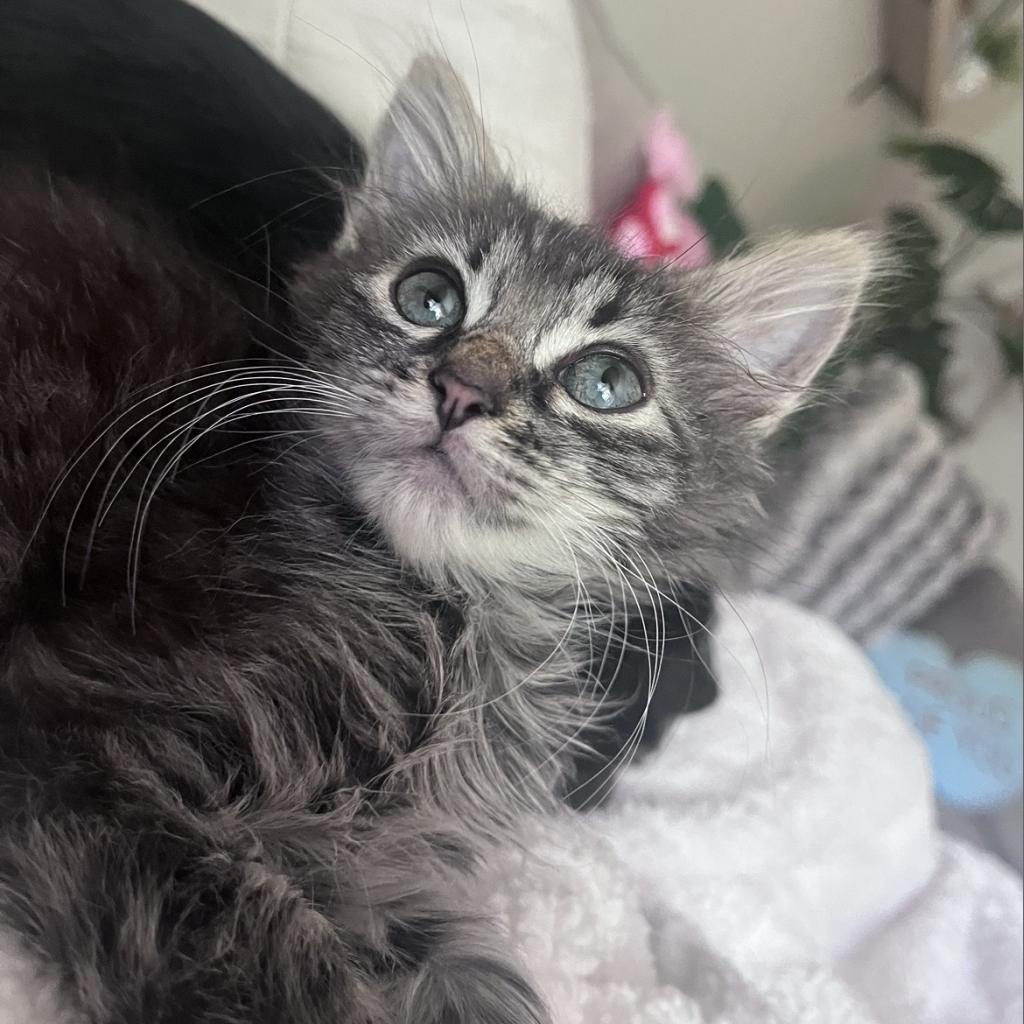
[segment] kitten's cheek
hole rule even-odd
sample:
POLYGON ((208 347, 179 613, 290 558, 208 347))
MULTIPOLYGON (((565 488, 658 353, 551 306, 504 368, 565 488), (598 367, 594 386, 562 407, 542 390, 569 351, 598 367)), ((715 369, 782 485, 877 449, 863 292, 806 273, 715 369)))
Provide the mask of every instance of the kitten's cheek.
POLYGON ((374 400, 366 402, 357 414, 340 422, 336 421, 323 424, 325 430, 332 431, 343 445, 354 446, 361 451, 368 451, 382 457, 399 456, 433 445, 437 441, 438 431, 436 412, 432 403, 423 400, 417 401, 404 400, 401 396, 383 395, 374 400))

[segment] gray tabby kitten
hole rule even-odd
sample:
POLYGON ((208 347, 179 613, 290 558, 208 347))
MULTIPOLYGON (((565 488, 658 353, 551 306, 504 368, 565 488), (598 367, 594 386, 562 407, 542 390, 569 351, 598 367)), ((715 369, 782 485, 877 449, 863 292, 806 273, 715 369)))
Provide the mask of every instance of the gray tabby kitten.
MULTIPOLYGON (((674 578, 709 578, 753 499, 761 445, 846 331, 874 260, 871 240, 852 231, 778 243, 701 273, 647 272, 616 254, 594 232, 547 216, 501 174, 464 90, 443 64, 421 60, 401 87, 370 152, 370 168, 337 245, 298 273, 289 297, 297 322, 289 356, 256 364, 244 360, 252 329, 213 275, 160 231, 68 184, 19 171, 0 184, 0 371, 9 385, 0 441, 0 917, 42 976, 53 979, 72 1019, 93 1022, 536 1024, 548 1020, 541 1000, 476 908, 459 899, 460 883, 493 835, 513 835, 522 810, 547 807, 562 762, 601 701, 587 672, 631 609, 658 604, 674 578)), ((660 638, 650 635, 652 684, 660 638)))

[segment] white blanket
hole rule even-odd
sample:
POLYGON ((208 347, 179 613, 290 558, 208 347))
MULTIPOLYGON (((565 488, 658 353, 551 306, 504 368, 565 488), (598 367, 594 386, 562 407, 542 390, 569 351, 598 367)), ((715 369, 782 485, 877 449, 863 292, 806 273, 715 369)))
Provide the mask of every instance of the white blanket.
POLYGON ((858 650, 831 625, 777 600, 752 597, 721 607, 713 653, 722 693, 712 708, 680 720, 653 757, 625 772, 607 808, 586 819, 570 816, 538 826, 531 854, 510 856, 486 883, 502 916, 561 1024, 1007 1024, 1022 1020, 1022 897, 1020 877, 986 855, 935 831, 930 780, 923 746, 858 650))

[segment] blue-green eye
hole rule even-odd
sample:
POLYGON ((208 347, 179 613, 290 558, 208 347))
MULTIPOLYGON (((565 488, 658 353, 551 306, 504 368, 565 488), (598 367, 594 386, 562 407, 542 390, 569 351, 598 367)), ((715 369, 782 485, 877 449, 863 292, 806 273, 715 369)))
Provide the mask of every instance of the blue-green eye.
POLYGON ((622 410, 638 405, 644 400, 645 394, 639 374, 623 357, 612 353, 599 352, 585 355, 565 368, 560 375, 560 382, 570 396, 583 405, 599 411, 622 410))
POLYGON ((408 321, 419 326, 443 329, 453 327, 462 320, 465 310, 461 287, 451 275, 439 270, 423 269, 411 272, 399 281, 394 291, 394 300, 399 313, 408 321))

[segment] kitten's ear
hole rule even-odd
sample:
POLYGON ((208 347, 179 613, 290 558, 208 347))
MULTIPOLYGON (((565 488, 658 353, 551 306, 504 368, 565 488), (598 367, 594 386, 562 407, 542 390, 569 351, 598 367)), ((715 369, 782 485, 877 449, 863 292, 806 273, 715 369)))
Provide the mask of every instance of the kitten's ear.
POLYGON ((740 386, 742 415, 760 429, 768 433, 797 405, 803 392, 845 336, 869 281, 880 270, 882 251, 877 239, 869 232, 851 229, 785 239, 761 247, 696 274, 699 300, 711 309, 716 333, 730 341, 746 371, 740 386))
POLYGON ((369 155, 368 184, 386 194, 415 194, 484 173, 493 163, 493 156, 486 141, 483 125, 461 79, 447 62, 432 56, 419 56, 400 84, 373 138, 369 155))

